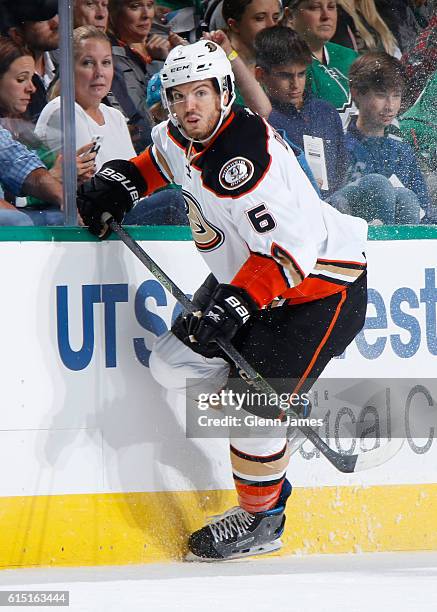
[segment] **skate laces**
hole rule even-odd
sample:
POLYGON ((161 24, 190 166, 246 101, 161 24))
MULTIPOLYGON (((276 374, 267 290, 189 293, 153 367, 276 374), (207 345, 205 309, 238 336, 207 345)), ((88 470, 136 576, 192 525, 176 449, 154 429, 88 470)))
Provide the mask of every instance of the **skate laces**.
POLYGON ((208 526, 216 542, 231 538, 235 535, 240 536, 245 535, 256 517, 238 506, 237 506, 230 509, 221 515, 217 515, 210 517, 208 526))

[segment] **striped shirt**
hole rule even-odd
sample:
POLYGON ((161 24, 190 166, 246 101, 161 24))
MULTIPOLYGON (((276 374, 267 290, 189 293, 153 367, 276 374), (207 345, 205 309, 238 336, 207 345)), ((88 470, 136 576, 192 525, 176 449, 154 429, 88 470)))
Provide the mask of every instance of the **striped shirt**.
POLYGON ((0 126, 0 180, 1 186, 16 195, 21 193, 23 184, 30 173, 36 169, 45 167, 36 154, 30 151, 22 144, 14 140, 9 131, 0 126))

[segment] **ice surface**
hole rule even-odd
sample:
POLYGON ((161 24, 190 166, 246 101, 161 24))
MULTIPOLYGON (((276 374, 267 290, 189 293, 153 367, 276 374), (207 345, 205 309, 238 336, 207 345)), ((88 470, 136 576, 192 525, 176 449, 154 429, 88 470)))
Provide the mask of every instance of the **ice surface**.
MULTIPOLYGON (((47 609, 95 612, 155 612, 159 611, 216 612, 401 612, 413 611, 432 612, 437 611, 437 552, 415 553, 387 553, 344 555, 325 555, 278 558, 262 558, 217 564, 183 563, 115 567, 59 568, 6 570, 0 571, 0 590, 51 589, 70 591, 70 608, 53 607, 47 609)), ((13 610, 42 609, 19 606, 13 610)))

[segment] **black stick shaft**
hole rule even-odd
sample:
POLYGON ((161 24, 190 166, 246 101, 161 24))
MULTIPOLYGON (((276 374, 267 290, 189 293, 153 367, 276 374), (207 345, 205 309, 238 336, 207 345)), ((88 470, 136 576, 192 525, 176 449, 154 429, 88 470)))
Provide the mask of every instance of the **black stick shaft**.
MULTIPOLYGON (((187 311, 192 313, 198 310, 194 305, 173 281, 124 229, 121 225, 112 220, 108 222, 112 230, 145 266, 150 271, 187 311)), ((228 340, 216 339, 217 343, 224 352, 230 357, 237 367, 245 373, 249 381, 260 391, 272 395, 277 395, 275 390, 246 360, 234 347, 228 340)), ((330 448, 311 427, 307 426, 296 426, 327 459, 334 467, 343 472, 352 472, 355 464, 352 456, 344 456, 330 448)), ((278 409, 278 413, 271 417, 278 418, 285 414, 297 419, 301 418, 291 407, 284 410, 278 409)))

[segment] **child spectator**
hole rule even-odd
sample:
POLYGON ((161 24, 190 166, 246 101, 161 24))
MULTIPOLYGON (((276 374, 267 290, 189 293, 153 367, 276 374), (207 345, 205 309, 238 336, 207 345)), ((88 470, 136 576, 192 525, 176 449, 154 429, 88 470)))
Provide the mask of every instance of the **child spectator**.
MULTIPOLYGON (((107 161, 117 156, 121 159, 131 159, 135 154, 124 116, 117 110, 101 103, 110 89, 113 76, 113 67, 110 41, 104 32, 92 26, 82 26, 74 30, 73 41, 76 104, 75 105, 76 127, 76 138, 78 147, 91 142, 94 136, 98 136, 100 141, 95 163, 97 170, 107 161)), ((56 97, 43 110, 36 126, 36 133, 51 151, 58 151, 62 143, 60 97, 56 97)))
POLYGON ((108 24, 108 19, 109 15, 108 8, 108 0, 74 0, 74 29, 83 25, 92 25, 102 30, 106 31, 108 24))
MULTIPOLYGON (((405 80, 404 70, 400 61, 383 52, 368 52, 355 61, 350 70, 350 84, 353 98, 359 109, 358 118, 352 120, 346 135, 346 144, 349 157, 349 166, 346 178, 351 184, 343 188, 329 199, 336 208, 342 208, 342 198, 346 198, 352 214, 364 217, 369 222, 379 221, 386 224, 403 223, 418 223, 420 219, 420 207, 429 214, 429 199, 424 180, 413 151, 410 145, 390 135, 388 128, 399 112, 405 80)), ((432 220, 428 214, 424 221, 429 222, 432 220)))
POLYGON ((357 113, 351 98, 348 78, 349 68, 358 56, 356 52, 349 48, 329 42, 336 32, 337 20, 337 3, 333 0, 290 0, 286 9, 285 16, 288 25, 298 32, 307 43, 312 53, 313 60, 307 71, 308 84, 315 96, 331 103, 338 111, 342 120, 343 128, 346 129, 352 115, 357 113))
POLYGON ((156 73, 150 80, 147 86, 146 102, 147 106, 155 124, 165 121, 168 117, 168 111, 163 107, 161 96, 161 81, 160 74, 156 73))
POLYGON ((255 38, 256 60, 256 76, 263 85, 270 99, 273 109, 268 119, 269 123, 277 129, 283 129, 290 141, 305 151, 314 175, 321 189, 322 197, 326 198, 342 186, 346 167, 346 152, 342 124, 338 113, 334 107, 326 101, 315 98, 313 94, 305 89, 306 79, 306 70, 312 61, 311 51, 303 39, 295 32, 287 27, 279 25, 260 31, 255 38), (326 180, 323 182, 323 174, 319 156, 315 165, 311 163, 311 142, 317 146, 326 170, 326 180))

